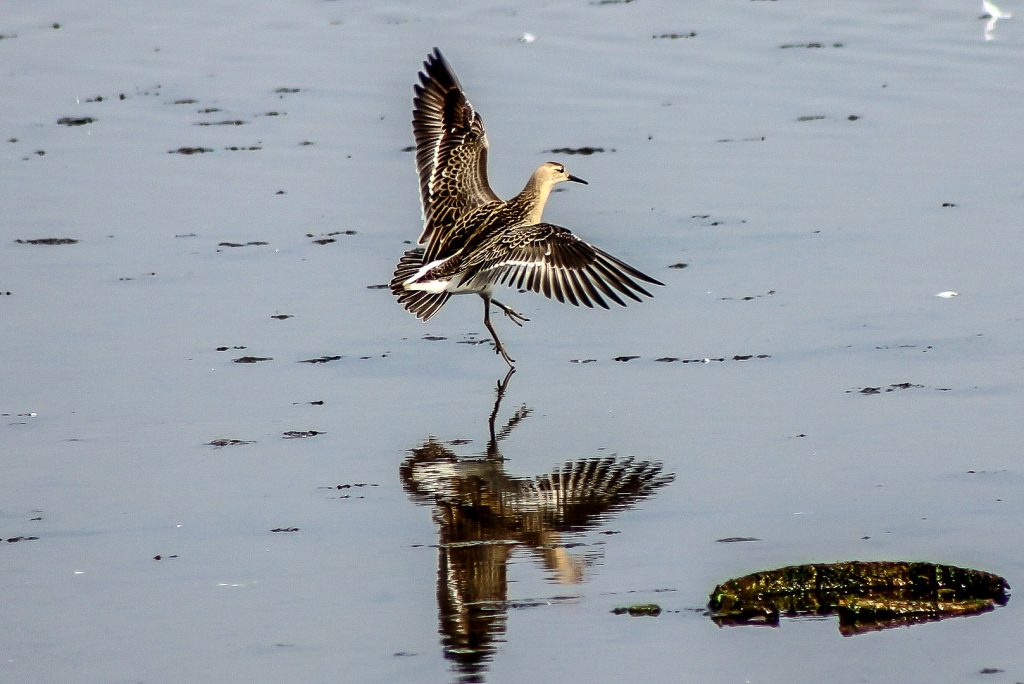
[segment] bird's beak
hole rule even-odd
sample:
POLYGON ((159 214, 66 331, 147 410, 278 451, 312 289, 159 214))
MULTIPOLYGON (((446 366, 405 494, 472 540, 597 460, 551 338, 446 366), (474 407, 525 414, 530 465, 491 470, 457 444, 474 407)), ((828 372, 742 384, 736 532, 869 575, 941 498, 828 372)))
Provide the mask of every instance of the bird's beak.
POLYGON ((587 181, 575 176, 570 174, 569 176, 568 174, 567 180, 587 185, 588 183, 587 181))

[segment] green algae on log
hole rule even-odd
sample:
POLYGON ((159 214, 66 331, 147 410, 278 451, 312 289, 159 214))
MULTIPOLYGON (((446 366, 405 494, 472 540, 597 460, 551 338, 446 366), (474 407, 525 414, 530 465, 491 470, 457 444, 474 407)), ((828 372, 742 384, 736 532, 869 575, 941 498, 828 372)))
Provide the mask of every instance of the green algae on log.
POLYGON ((712 618, 719 626, 754 624, 778 626, 780 616, 817 615, 838 614, 841 634, 847 635, 986 612, 1007 603, 1009 586, 1004 578, 986 572, 953 566, 921 562, 881 561, 867 562, 850 561, 838 563, 790 566, 733 579, 718 585, 712 593, 708 606, 712 618))

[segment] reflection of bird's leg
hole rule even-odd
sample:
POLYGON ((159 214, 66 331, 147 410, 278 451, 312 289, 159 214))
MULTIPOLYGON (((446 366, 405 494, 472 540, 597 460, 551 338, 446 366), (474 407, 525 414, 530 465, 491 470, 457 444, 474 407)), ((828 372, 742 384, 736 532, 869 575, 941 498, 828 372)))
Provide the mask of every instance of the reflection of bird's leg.
POLYGON ((507 437, 516 426, 531 413, 531 409, 523 405, 510 417, 500 431, 495 431, 495 424, 504 395, 515 369, 511 367, 505 377, 497 383, 495 402, 488 420, 489 438, 487 453, 488 458, 504 460, 498 450, 498 443, 507 437))
POLYGON ((516 324, 521 327, 523 322, 529 322, 529 319, 520 313, 501 303, 496 300, 492 300, 492 303, 498 307, 516 324))
MULTIPOLYGON (((495 351, 502 356, 510 368, 514 368, 514 360, 508 355, 499 339, 497 334, 491 323, 489 314, 490 306, 492 301, 489 296, 481 295, 484 302, 484 323, 491 335, 495 345, 495 351)), ((498 305, 502 308, 507 311, 502 305, 498 305)))
POLYGON ((503 379, 498 381, 496 388, 496 393, 497 395, 494 413, 497 413, 497 408, 500 403, 505 391, 512 376, 516 370, 515 368, 510 368, 506 375, 503 379))
POLYGON ((501 459, 497 444, 499 440, 504 438, 510 428, 508 424, 503 428, 501 437, 496 435, 495 428, 495 423, 505 391, 515 370, 514 366, 510 368, 505 377, 497 382, 495 401, 488 421, 489 431, 489 440, 487 450, 487 454, 488 458, 497 459, 501 459))

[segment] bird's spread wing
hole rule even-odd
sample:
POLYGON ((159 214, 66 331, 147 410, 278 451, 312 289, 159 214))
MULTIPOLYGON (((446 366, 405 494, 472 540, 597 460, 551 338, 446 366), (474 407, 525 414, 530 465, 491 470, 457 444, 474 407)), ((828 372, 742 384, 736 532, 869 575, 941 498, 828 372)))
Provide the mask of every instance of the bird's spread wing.
POLYGON ((468 257, 462 281, 478 280, 530 290, 578 306, 609 308, 606 298, 620 305, 626 305, 620 294, 640 302, 638 294, 653 296, 636 281, 659 285, 663 284, 620 260, 573 235, 568 229, 547 223, 541 223, 500 231, 468 257))
POLYGON ((418 242, 422 246, 427 246, 443 227, 449 226, 466 210, 499 199, 489 186, 486 170, 488 144, 482 120, 467 99, 457 78, 437 48, 428 57, 419 75, 420 83, 414 86, 413 132, 416 144, 416 163, 419 177, 424 226, 418 242))

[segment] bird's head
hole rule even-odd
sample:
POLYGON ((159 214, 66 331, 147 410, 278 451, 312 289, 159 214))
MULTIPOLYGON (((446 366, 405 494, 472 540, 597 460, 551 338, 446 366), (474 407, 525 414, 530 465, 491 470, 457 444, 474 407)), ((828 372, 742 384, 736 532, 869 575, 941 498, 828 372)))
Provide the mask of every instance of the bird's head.
POLYGON ((541 165, 534 174, 542 184, 552 186, 563 181, 570 181, 588 185, 586 181, 567 172, 565 165, 559 162, 550 161, 541 165))

